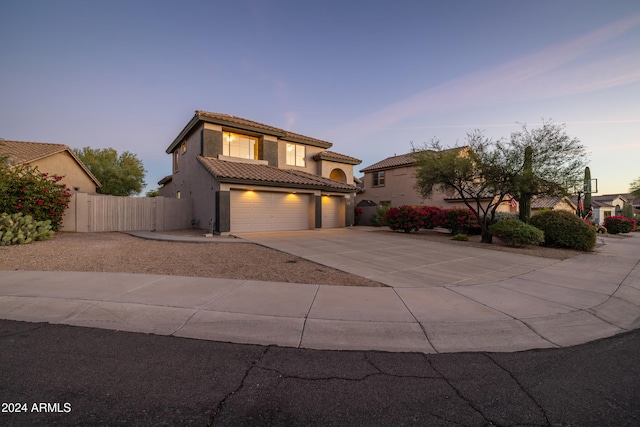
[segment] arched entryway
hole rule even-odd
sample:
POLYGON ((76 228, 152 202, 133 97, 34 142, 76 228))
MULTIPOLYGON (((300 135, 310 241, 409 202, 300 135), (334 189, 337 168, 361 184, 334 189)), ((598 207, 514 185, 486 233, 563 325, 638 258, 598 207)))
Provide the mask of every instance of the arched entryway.
POLYGON ((344 183, 347 183, 347 179, 346 175, 343 170, 336 168, 331 171, 330 175, 330 179, 344 183))

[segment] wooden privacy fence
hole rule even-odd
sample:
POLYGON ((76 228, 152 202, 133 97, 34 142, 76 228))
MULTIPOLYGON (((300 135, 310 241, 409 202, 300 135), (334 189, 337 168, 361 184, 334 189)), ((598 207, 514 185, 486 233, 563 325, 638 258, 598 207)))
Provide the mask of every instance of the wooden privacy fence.
POLYGON ((156 231, 174 230, 191 228, 192 208, 192 201, 189 197, 180 199, 163 197, 124 197, 82 193, 73 193, 69 207, 65 213, 61 230, 76 232, 127 231, 139 230, 156 231))

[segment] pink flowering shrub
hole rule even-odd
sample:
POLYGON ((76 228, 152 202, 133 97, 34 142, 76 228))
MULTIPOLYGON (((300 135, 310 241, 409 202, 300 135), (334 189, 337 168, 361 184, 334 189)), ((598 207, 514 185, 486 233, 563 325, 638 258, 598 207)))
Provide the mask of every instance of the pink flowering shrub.
POLYGON ((449 229, 452 234, 467 234, 471 231, 479 229, 479 223, 474 213, 468 209, 464 208, 443 209, 437 219, 437 225, 443 228, 449 229))
POLYGON ((407 233, 412 231, 416 231, 422 228, 423 221, 421 211, 421 209, 413 206, 404 205, 399 207, 391 207, 386 214, 386 221, 388 226, 394 231, 401 230, 407 233))
POLYGON ((357 225, 358 225, 363 213, 363 209, 357 206, 356 206, 354 210, 354 224, 357 225))
POLYGON ((51 221, 51 228, 56 231, 60 228, 63 216, 71 197, 69 189, 59 182, 64 177, 40 172, 35 168, 28 166, 19 166, 11 168, 7 166, 0 166, 0 175, 0 212, 9 214, 20 213, 32 216, 35 221, 51 221))
POLYGON ((636 227, 637 221, 621 216, 611 216, 604 219, 604 225, 607 230, 609 234, 628 233, 634 231, 636 227))
POLYGON ((438 207, 430 206, 423 206, 418 209, 420 209, 420 213, 422 217, 422 224, 421 228, 429 229, 433 229, 435 227, 439 225, 439 218, 442 213, 442 209, 438 207))

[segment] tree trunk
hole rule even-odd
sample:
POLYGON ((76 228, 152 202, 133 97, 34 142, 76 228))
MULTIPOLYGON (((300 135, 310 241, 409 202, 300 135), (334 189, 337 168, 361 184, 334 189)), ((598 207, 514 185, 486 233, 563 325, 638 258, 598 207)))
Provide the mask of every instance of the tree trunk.
POLYGON ((531 214, 532 188, 532 181, 533 177, 532 168, 533 151, 531 146, 527 146, 525 150, 525 154, 523 172, 523 182, 524 186, 521 190, 519 204, 519 218, 522 222, 527 223, 529 222, 531 214))
POLYGON ((488 227, 482 227, 481 238, 481 243, 485 243, 490 244, 492 243, 492 235, 487 228, 488 227))

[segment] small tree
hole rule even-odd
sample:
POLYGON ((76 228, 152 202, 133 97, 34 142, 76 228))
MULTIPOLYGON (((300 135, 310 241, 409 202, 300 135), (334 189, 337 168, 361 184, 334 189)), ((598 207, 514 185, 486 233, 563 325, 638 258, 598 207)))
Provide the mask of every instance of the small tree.
POLYGON ((146 197, 150 197, 151 198, 160 196, 159 195, 159 189, 155 189, 153 190, 148 190, 145 194, 146 197))
POLYGON ((74 149, 75 154, 79 157, 92 173, 100 182, 103 185, 97 190, 99 193, 117 196, 129 196, 140 193, 145 185, 144 177, 146 172, 141 161, 133 153, 126 151, 119 155, 114 148, 96 149, 85 147, 81 149, 74 149))
POLYGON ((535 189, 532 188, 533 182, 533 150, 531 146, 526 146, 525 151, 524 162, 520 185, 519 204, 519 218, 521 222, 526 223, 528 222, 531 216, 531 203, 535 189))
POLYGON ((414 157, 418 166, 416 174, 416 190, 425 197, 430 197, 435 189, 459 197, 477 217, 481 230, 482 242, 491 244, 492 238, 488 226, 494 222, 496 210, 509 194, 547 194, 551 195, 566 194, 566 188, 580 182, 584 164, 585 150, 578 140, 567 136, 563 127, 546 120, 541 128, 529 131, 524 124, 521 131, 513 133, 508 141, 500 140, 493 142, 478 131, 467 135, 467 145, 463 147, 457 146, 453 149, 444 150, 437 139, 419 150, 414 150, 414 157), (523 174, 527 147, 531 147, 533 160, 530 174, 523 174))

